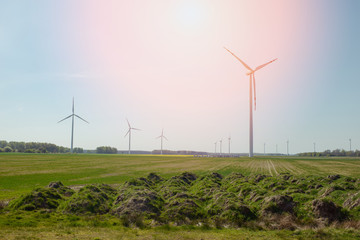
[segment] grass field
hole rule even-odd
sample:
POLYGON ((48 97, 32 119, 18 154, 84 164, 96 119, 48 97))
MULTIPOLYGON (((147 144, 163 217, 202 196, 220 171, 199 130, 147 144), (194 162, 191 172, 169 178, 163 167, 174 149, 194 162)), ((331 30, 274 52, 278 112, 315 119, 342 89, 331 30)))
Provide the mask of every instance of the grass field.
POLYGON ((82 240, 105 240, 118 239, 127 240, 131 239, 144 240, 165 240, 169 239, 176 240, 184 240, 201 239, 222 240, 226 239, 233 240, 264 240, 273 239, 286 240, 284 239, 293 240, 297 239, 302 240, 317 239, 336 240, 340 239, 345 240, 357 240, 360 236, 360 231, 356 230, 333 229, 331 228, 315 230, 293 231, 286 230, 268 231, 257 231, 245 229, 223 229, 219 230, 215 229, 189 228, 176 228, 166 229, 162 228, 144 229, 112 228, 107 228, 99 227, 95 228, 83 227, 61 227, 57 228, 41 227, 36 228, 30 227, 9 228, 5 227, 0 233, 0 239, 8 240, 27 239, 52 239, 71 240, 75 239, 82 240))
POLYGON ((274 175, 285 172, 295 175, 311 175, 324 176, 332 174, 338 174, 353 177, 360 177, 360 158, 310 158, 288 157, 256 157, 251 159, 247 157, 235 158, 203 158, 187 156, 162 156, 140 155, 120 155, 76 154, 72 155, 66 154, 0 154, 0 200, 8 200, 19 196, 23 193, 28 192, 37 187, 41 187, 45 186, 52 181, 61 181, 66 185, 80 185, 92 183, 98 183, 117 184, 133 178, 146 176, 149 172, 154 172, 164 177, 172 176, 185 171, 189 171, 200 175, 211 172, 217 172, 223 175, 226 175, 232 172, 240 172, 244 174, 257 173, 270 175, 274 175))
MULTIPOLYGON (((281 186, 281 176, 274 177, 280 173, 288 173, 305 181, 310 176, 324 176, 337 174, 345 176, 360 178, 360 158, 311 158, 289 157, 256 157, 251 159, 247 157, 235 158, 202 158, 187 156, 120 155, 74 154, 13 154, 0 154, 0 203, 3 204, 23 194, 27 194, 37 187, 44 187, 53 181, 62 181, 64 185, 76 187, 94 183, 105 183, 116 186, 134 178, 144 177, 153 172, 165 178, 176 175, 186 171, 194 173, 199 176, 214 172, 220 173, 225 176, 237 171, 244 175, 263 174, 270 176, 268 182, 272 179, 278 179, 281 186)), ((125 227, 118 217, 111 215, 88 215, 80 216, 63 214, 59 211, 49 212, 40 210, 31 212, 4 209, 0 215, 0 239, 171 239, 295 239, 360 239, 359 221, 347 222, 323 228, 300 227, 295 230, 284 229, 280 230, 246 227, 217 229, 213 227, 190 225, 178 226, 168 225, 140 228, 125 227)), ((332 193, 331 197, 335 199, 342 199, 343 189, 332 193)), ((311 197, 311 195, 299 195, 295 192, 294 197, 296 201, 302 201, 301 196, 311 197)), ((256 185, 260 189, 251 189, 255 192, 268 185, 262 182, 256 185)), ((337 187, 342 186, 343 182, 331 184, 337 187)), ((356 183, 345 183, 349 185, 356 187, 356 183)), ((324 193, 319 189, 319 194, 324 193)))

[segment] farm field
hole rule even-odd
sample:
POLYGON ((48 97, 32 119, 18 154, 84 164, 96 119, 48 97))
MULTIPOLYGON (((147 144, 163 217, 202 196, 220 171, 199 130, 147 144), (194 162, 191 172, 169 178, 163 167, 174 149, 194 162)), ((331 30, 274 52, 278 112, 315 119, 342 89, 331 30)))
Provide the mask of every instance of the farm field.
POLYGON ((240 229, 206 229, 198 227, 173 227, 168 229, 164 228, 140 229, 119 228, 93 227, 72 227, 62 226, 60 227, 4 227, 0 233, 0 239, 8 240, 23 239, 54 239, 71 240, 75 239, 82 240, 97 239, 102 240, 121 239, 128 240, 132 239, 143 240, 165 240, 169 239, 178 240, 198 240, 202 239, 221 240, 225 239, 236 240, 260 240, 277 239, 282 240, 286 239, 290 240, 301 239, 318 239, 335 240, 339 239, 348 240, 354 240, 359 239, 360 234, 360 230, 342 230, 329 228, 316 230, 291 231, 287 230, 262 231, 258 230, 240 229))
POLYGON ((360 238, 359 223, 359 201, 358 196, 360 169, 360 158, 318 158, 278 157, 204 158, 189 156, 116 155, 22 154, 1 154, 0 159, 0 239, 180 239, 356 239, 360 238), (333 203, 335 214, 329 215, 320 207, 325 205, 331 208, 333 203), (61 181, 65 186, 46 186, 53 181, 61 181), (327 218, 328 223, 317 220, 323 216, 327 218), (128 214, 133 213, 140 218, 128 214))
POLYGON ((78 154, 73 155, 65 154, 0 154, 0 200, 10 200, 37 187, 43 187, 53 181, 61 181, 66 186, 81 185, 95 183, 120 184, 133 178, 142 177, 154 172, 164 177, 172 176, 187 171, 201 175, 212 172, 216 172, 225 176, 233 172, 239 172, 245 175, 250 174, 265 174, 271 176, 275 176, 280 173, 287 173, 298 176, 305 175, 325 176, 336 174, 352 177, 360 177, 360 158, 311 158, 289 157, 256 157, 252 159, 247 157, 233 158, 212 158, 185 156, 120 155, 78 154))

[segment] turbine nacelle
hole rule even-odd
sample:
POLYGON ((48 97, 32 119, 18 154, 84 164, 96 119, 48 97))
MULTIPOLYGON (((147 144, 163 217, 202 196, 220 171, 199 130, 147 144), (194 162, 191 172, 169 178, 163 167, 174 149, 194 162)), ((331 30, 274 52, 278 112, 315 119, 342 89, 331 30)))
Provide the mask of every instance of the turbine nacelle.
POLYGON ((248 76, 251 75, 256 71, 249 71, 245 74, 248 76))

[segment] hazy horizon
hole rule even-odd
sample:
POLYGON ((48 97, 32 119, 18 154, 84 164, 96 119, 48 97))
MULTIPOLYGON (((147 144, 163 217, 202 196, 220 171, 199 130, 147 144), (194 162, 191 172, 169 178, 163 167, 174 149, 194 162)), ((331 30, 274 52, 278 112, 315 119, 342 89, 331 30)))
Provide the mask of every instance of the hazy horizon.
POLYGON ((239 153, 248 153, 249 103, 249 80, 244 67, 222 47, 227 47, 251 67, 255 67, 275 58, 279 59, 256 73, 257 108, 254 112, 254 152, 261 153, 266 142, 266 152, 274 153, 278 144, 278 153, 286 153, 286 140, 290 142, 290 153, 311 152, 315 141, 317 152, 329 149, 349 149, 349 139, 352 138, 352 150, 360 149, 360 113, 357 108, 360 101, 359 60, 360 52, 359 1, 312 0, 296 1, 276 0, 266 1, 206 0, 98 1, 93 0, 35 1, 0 1, 0 101, 2 112, 0 120, 0 140, 48 142, 70 148, 71 120, 56 123, 72 113, 72 98, 75 97, 75 113, 91 123, 75 119, 74 146, 92 150, 99 146, 110 146, 126 151, 129 139, 124 137, 127 131, 126 117, 133 127, 143 130, 132 133, 132 150, 150 150, 161 148, 159 137, 163 128, 168 141, 164 141, 164 149, 214 152, 214 142, 223 138, 223 152, 227 152, 229 134, 232 138, 231 151, 239 153))

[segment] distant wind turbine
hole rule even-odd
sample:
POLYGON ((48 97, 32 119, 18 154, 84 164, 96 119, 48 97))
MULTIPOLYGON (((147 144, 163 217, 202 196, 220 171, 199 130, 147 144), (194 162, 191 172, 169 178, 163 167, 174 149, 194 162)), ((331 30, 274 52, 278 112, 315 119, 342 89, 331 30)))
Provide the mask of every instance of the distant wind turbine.
POLYGON ((57 122, 59 123, 71 117, 72 117, 72 124, 71 141, 71 153, 73 153, 73 143, 74 127, 74 117, 76 117, 82 120, 87 123, 89 123, 89 122, 79 116, 74 113, 74 98, 73 96, 72 109, 72 114, 65 118, 57 122))
POLYGON ((254 88, 254 106, 256 111, 256 97, 255 78, 255 72, 259 70, 269 64, 277 60, 277 58, 270 61, 255 68, 254 70, 251 68, 244 62, 233 53, 231 51, 224 47, 225 49, 239 61, 240 61, 245 68, 249 70, 250 71, 246 74, 250 76, 250 89, 249 93, 250 111, 249 132, 249 157, 253 157, 253 115, 252 108, 253 110, 252 95, 253 91, 252 89, 252 85, 254 88))
POLYGON ((264 143, 264 156, 266 153, 266 143, 264 143))
POLYGON ((215 147, 215 153, 216 155, 217 146, 217 142, 214 143, 215 147))
POLYGON ((286 144, 287 142, 287 155, 289 155, 289 140, 287 140, 286 144))
POLYGON ((223 139, 221 139, 219 140, 220 144, 220 155, 222 152, 222 143, 223 139))
POLYGON ((350 153, 352 149, 351 148, 351 141, 352 141, 350 137, 349 141, 350 143, 350 153))
POLYGON ((229 136, 228 139, 228 143, 229 147, 228 145, 229 149, 228 148, 229 151, 229 155, 230 153, 230 148, 231 140, 231 136, 229 136))
POLYGON ((157 137, 158 138, 156 139, 161 138, 161 156, 163 153, 163 138, 165 138, 168 142, 168 140, 163 134, 163 128, 162 131, 161 135, 157 137))
POLYGON ((124 137, 127 137, 125 136, 129 135, 129 149, 128 154, 131 154, 131 130, 142 130, 140 129, 139 129, 131 127, 130 123, 129 123, 128 119, 126 119, 129 127, 128 131, 124 137))

